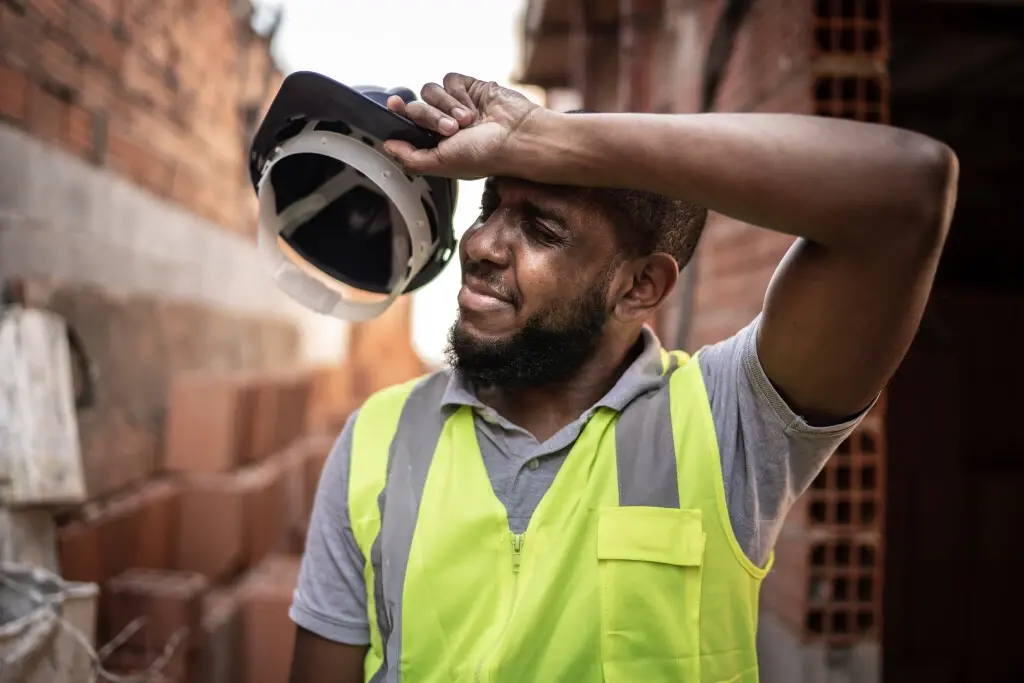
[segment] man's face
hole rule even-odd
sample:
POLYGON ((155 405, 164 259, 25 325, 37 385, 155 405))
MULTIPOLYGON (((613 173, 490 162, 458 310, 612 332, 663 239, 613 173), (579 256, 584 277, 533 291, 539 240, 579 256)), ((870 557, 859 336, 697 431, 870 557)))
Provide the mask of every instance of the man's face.
POLYGON ((471 381, 483 385, 510 387, 539 386, 569 380, 598 347, 611 307, 608 291, 617 251, 612 226, 567 192, 514 180, 488 180, 483 199, 481 216, 460 241, 463 284, 458 297, 460 315, 450 333, 449 361, 471 381))

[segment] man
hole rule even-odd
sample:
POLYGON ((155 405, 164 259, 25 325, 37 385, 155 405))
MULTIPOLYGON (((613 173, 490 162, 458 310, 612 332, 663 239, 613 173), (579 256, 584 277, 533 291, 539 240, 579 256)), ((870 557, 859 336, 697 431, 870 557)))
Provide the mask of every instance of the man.
POLYGON ((958 161, 947 147, 923 136, 889 127, 790 115, 559 114, 534 105, 513 90, 453 73, 408 106, 393 97, 388 106, 446 137, 435 150, 417 150, 398 140, 385 145, 409 172, 488 180, 480 217, 460 241, 463 281, 449 355, 453 369, 373 396, 347 424, 322 475, 292 615, 297 627, 293 683, 351 683, 355 681, 690 681, 756 682, 756 597, 785 514, 869 407, 903 358, 922 316, 953 210, 958 161), (693 358, 664 352, 644 323, 671 292, 703 229, 706 209, 798 237, 769 286, 762 314, 736 336, 702 350, 693 358))

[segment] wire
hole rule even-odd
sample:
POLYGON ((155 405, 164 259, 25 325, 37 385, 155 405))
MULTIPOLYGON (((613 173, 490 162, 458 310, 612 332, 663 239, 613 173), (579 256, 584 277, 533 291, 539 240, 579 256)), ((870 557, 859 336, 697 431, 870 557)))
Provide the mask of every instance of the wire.
MULTIPOLYGON (((171 635, 158 657, 143 671, 130 674, 118 674, 105 669, 102 662, 124 644, 130 638, 148 623, 148 619, 143 617, 136 618, 111 640, 98 651, 93 648, 87 636, 72 623, 60 615, 60 604, 67 595, 66 591, 50 596, 45 595, 32 587, 14 579, 0 571, 0 582, 31 599, 40 608, 53 608, 55 617, 58 623, 83 649, 91 660, 92 669, 88 683, 107 681, 111 683, 159 683, 167 678, 162 673, 178 647, 188 635, 189 631, 187 627, 180 628, 171 635)), ((2 672, 2 661, 0 661, 0 672, 2 672)))

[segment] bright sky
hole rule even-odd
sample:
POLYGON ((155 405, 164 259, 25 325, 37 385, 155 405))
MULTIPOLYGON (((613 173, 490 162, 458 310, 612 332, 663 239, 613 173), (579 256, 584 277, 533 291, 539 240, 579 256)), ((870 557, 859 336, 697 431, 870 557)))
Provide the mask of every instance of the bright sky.
MULTIPOLYGON (((425 82, 440 81, 447 72, 454 71, 507 84, 519 60, 519 16, 526 3, 522 0, 447 0, 441 4, 417 0, 375 0, 369 3, 322 0, 281 0, 261 4, 285 6, 284 20, 275 42, 275 53, 284 71, 313 70, 350 85, 406 86, 417 92, 425 82)), ((418 352, 427 362, 441 363, 447 332, 455 318, 460 277, 457 257, 435 281, 413 295, 413 341, 418 352)), ((474 221, 479 209, 482 181, 460 184, 455 223, 458 236, 474 221)))

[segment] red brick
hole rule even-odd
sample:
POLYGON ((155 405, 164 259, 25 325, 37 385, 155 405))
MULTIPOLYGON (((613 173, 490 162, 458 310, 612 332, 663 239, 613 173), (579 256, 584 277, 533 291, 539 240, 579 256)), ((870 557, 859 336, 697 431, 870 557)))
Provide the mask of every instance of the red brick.
POLYGON ((252 403, 252 420, 250 424, 251 433, 244 456, 247 462, 257 462, 265 459, 275 452, 277 448, 279 415, 279 403, 283 408, 281 378, 275 374, 262 374, 253 380, 252 403))
POLYGON ((78 520, 59 528, 58 533, 58 547, 61 575, 66 580, 95 583, 99 584, 104 580, 103 559, 100 550, 98 526, 90 520, 78 520))
MULTIPOLYGON (((181 153, 181 134, 180 127, 172 123, 166 115, 166 107, 162 110, 154 108, 144 111, 134 111, 132 118, 132 131, 140 139, 144 139, 149 147, 168 157, 172 157, 181 153)), ((169 191, 173 191, 173 177, 169 191)))
POLYGON ((273 556, 268 558, 246 578, 242 588, 244 648, 243 656, 245 679, 246 683, 281 683, 288 680, 293 648, 295 627, 288 617, 288 612, 297 582, 300 564, 299 558, 286 556, 273 556))
POLYGON ((240 484, 243 491, 245 515, 245 551, 246 567, 254 566, 270 553, 280 547, 286 532, 286 524, 285 519, 287 511, 286 495, 281 462, 272 458, 254 467, 239 472, 240 484))
POLYGON ((63 127, 63 123, 66 119, 68 104, 58 98, 35 83, 30 82, 28 86, 28 103, 26 117, 31 132, 46 140, 56 140, 60 138, 63 127))
POLYGON ((44 21, 45 25, 61 29, 66 29, 68 22, 68 3, 61 0, 28 0, 28 5, 39 14, 44 21))
POLYGON ((168 570, 174 568, 176 550, 180 519, 181 493, 180 484, 172 481, 155 481, 144 486, 138 494, 140 509, 137 518, 137 526, 138 534, 134 543, 132 567, 168 570))
POLYGON ((102 560, 102 576, 105 581, 131 568, 136 557, 136 550, 133 546, 143 533, 139 520, 141 509, 139 497, 128 495, 115 498, 101 507, 94 518, 99 534, 99 550, 102 560))
MULTIPOLYGON (((142 619, 142 627, 127 639, 123 647, 128 652, 149 655, 161 652, 175 638, 183 655, 183 664, 190 666, 201 639, 202 607, 209 585, 204 577, 196 573, 132 569, 113 578, 108 582, 102 601, 102 633, 109 639, 122 632, 137 620, 142 619)), ((169 671, 173 677, 187 679, 183 671, 169 671)))
POLYGON ((115 76, 101 69, 96 63, 92 62, 84 66, 83 84, 79 97, 79 105, 108 117, 117 99, 116 92, 117 88, 115 76))
POLYGON ((115 170, 120 172, 130 179, 134 179, 137 170, 145 161, 145 151, 125 133, 113 128, 110 133, 107 143, 107 157, 109 165, 115 170))
POLYGON ((155 106, 160 110, 167 110, 173 102, 173 94, 164 79, 157 65, 150 63, 137 48, 126 55, 123 61, 121 74, 123 84, 129 94, 155 106))
POLYGON ((265 556, 282 545, 288 528, 288 503, 283 472, 283 462, 279 459, 271 459, 252 467, 225 474, 188 477, 183 484, 177 567, 202 573, 214 580, 229 578, 242 569, 256 565, 265 556))
POLYGON ((169 192, 173 175, 173 167, 161 154, 150 147, 142 140, 120 132, 118 127, 112 126, 109 133, 108 144, 108 160, 112 168, 140 186, 160 196, 164 196, 169 192))
POLYGON ((62 140, 71 151, 84 158, 88 158, 92 154, 94 133, 93 128, 93 117, 91 113, 81 107, 72 105, 69 109, 67 121, 62 136, 62 140))
POLYGON ((279 387, 279 398, 277 428, 275 432, 275 450, 281 450, 290 446, 305 432, 305 426, 311 389, 311 379, 309 373, 304 371, 285 374, 281 379, 279 387))
POLYGON ((123 12, 124 0, 80 0, 80 2, 94 12, 100 18, 109 24, 112 24, 123 17, 123 12))
POLYGON ((179 531, 175 567, 200 573, 214 581, 230 578, 244 567, 245 533, 245 509, 242 482, 236 474, 188 477, 182 484, 179 531))
POLYGON ((180 493, 176 485, 169 481, 152 481, 134 490, 117 496, 103 503, 88 506, 81 518, 71 522, 58 530, 58 541, 62 575, 68 580, 93 582, 100 584, 132 567, 167 569, 173 566, 173 552, 177 531, 180 493))
MULTIPOLYGON (((81 5, 72 5, 69 26, 70 41, 76 54, 84 58, 82 62, 90 62, 110 72, 119 73, 126 52, 128 48, 127 43, 116 36, 112 26, 96 13, 81 5)), ((87 80, 88 74, 83 71, 83 81, 87 80)))
POLYGON ((26 71, 32 69, 38 60, 38 46, 42 42, 43 30, 42 22, 14 3, 0 3, 0 28, 4 43, 4 62, 26 71))
POLYGON ((211 591, 204 600, 202 624, 202 639, 203 643, 198 674, 192 683, 241 683, 241 663, 242 629, 241 608, 238 593, 232 586, 211 591))
POLYGON ((27 93, 28 83, 23 73, 4 64, 0 64, 0 116, 19 121, 25 119, 27 110, 27 93))
POLYGON ((73 42, 69 35, 48 31, 38 47, 38 61, 35 66, 46 78, 50 82, 68 88, 72 93, 76 93, 81 86, 82 78, 81 62, 72 50, 73 42))
POLYGON ((200 373, 176 375, 172 380, 167 413, 164 467, 170 471, 196 473, 226 472, 235 469, 243 459, 243 437, 249 423, 248 388, 246 382, 237 376, 200 373))
POLYGON ((175 169, 172 181, 170 198, 175 201, 187 206, 192 206, 199 191, 200 182, 197 178, 195 173, 189 168, 188 162, 178 163, 175 169))

